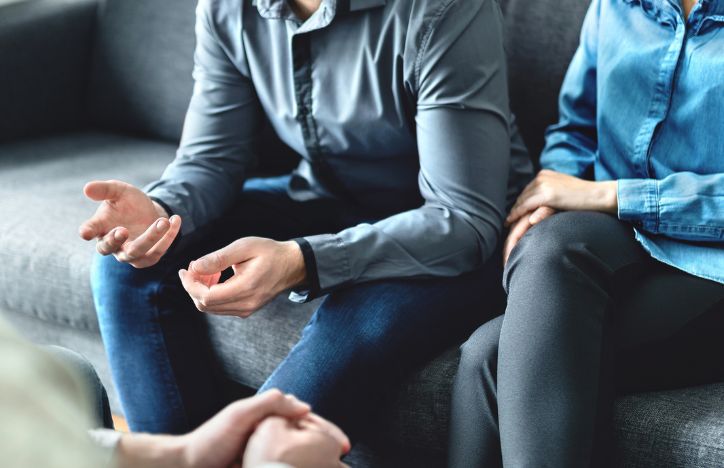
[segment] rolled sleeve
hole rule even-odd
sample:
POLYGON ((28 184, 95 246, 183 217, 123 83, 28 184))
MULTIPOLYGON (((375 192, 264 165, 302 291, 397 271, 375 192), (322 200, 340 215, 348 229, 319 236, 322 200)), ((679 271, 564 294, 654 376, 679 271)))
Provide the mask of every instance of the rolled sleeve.
POLYGON ((648 230, 655 230, 658 220, 658 192, 657 181, 652 179, 622 179, 618 181, 617 193, 618 203, 618 215, 619 219, 637 224, 648 230))
POLYGON ((705 242, 721 242, 724 236, 724 174, 714 174, 702 175, 689 172, 672 173, 663 179, 623 179, 618 181, 618 190, 619 218, 636 224, 644 230, 652 234, 660 234, 676 239, 705 242))

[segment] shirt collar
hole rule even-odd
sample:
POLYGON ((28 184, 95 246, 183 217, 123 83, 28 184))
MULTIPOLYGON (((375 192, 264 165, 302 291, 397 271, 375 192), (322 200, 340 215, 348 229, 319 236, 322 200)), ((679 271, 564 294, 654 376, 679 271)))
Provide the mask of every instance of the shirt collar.
MULTIPOLYGON (((319 11, 327 11, 327 15, 332 17, 336 14, 341 14, 365 10, 380 7, 386 5, 387 0, 322 0, 319 11)), ((256 6, 261 16, 267 19, 296 19, 289 5, 288 0, 252 0, 252 4, 256 6)))
MULTIPOLYGON (((724 16, 724 0, 699 0, 701 4, 701 10, 704 16, 724 16)), ((644 3, 648 2, 656 4, 661 8, 661 4, 668 4, 674 9, 680 12, 684 12, 680 0, 640 0, 644 3)))
POLYGON ((724 0, 701 0, 703 9, 708 15, 712 15, 717 16, 724 17, 724 0))

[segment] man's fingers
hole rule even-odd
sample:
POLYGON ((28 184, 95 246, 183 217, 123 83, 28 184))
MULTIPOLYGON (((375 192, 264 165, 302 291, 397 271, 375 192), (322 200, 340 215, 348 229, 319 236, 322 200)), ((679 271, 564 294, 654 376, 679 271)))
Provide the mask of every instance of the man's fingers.
POLYGON ((107 181, 92 181, 85 185, 84 190, 84 194, 93 201, 102 201, 106 200, 110 201, 114 201, 119 199, 128 186, 126 183, 114 180, 107 181))
POLYGON ((147 228, 145 232, 126 246, 123 251, 124 260, 130 262, 143 257, 161 240, 170 228, 169 220, 165 218, 160 218, 147 228))
POLYGON ((107 234, 100 240, 98 242, 96 246, 98 253, 105 256, 118 252, 121 248, 128 238, 129 233, 124 227, 117 227, 107 234))
POLYGON ((174 215, 169 219, 170 227, 160 240, 145 254, 150 257, 158 256, 159 258, 164 255, 173 243, 177 236, 180 230, 182 221, 179 215, 174 215))
POLYGON ((93 217, 82 224, 79 228, 79 233, 80 237, 87 241, 106 235, 108 232, 108 227, 102 221, 95 217, 93 217))
POLYGON ((222 274, 221 272, 211 275, 198 275, 192 271, 196 278, 196 280, 200 282, 210 288, 212 286, 219 283, 221 278, 222 274))
POLYGON ((251 254, 246 247, 248 246, 249 239, 240 239, 221 249, 206 255, 193 262, 192 269, 196 272, 203 275, 209 275, 221 272, 234 265, 242 262, 251 258, 251 254))
POLYGON ((248 289, 247 284, 249 279, 243 275, 236 274, 223 283, 214 284, 209 287, 208 293, 205 297, 205 305, 211 307, 223 305, 235 302, 243 301, 253 295, 254 291, 248 289))
POLYGON ((250 317, 259 307, 253 300, 236 302, 219 305, 205 305, 207 303, 197 300, 195 301, 197 309, 203 312, 216 315, 233 316, 244 319, 250 317))
POLYGON ((183 269, 179 271, 179 276, 181 280, 182 284, 184 288, 189 294, 193 298, 198 300, 204 297, 208 292, 209 288, 195 279, 193 274, 186 270, 183 269))

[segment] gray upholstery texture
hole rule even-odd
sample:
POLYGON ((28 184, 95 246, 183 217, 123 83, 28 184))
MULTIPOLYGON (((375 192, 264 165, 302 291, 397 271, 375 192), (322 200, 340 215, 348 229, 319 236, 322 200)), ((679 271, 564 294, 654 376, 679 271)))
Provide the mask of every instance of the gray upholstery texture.
POLYGON ((52 131, 67 131, 79 127, 83 118, 83 105, 86 88, 97 2, 90 0, 54 0, 43 2, 25 2, 0 6, 0 141, 43 134, 52 131))
MULTIPOLYGON (((95 209, 82 195, 83 184, 89 180, 115 178, 142 185, 154 179, 173 157, 191 90, 194 0, 29 0, 20 4, 0 7, 0 69, 17 71, 0 75, 0 312, 35 342, 67 346, 87 356, 97 368, 110 393, 114 410, 120 411, 99 333, 90 293, 89 268, 94 246, 77 238, 77 225, 95 209), (18 43, 31 53, 19 53, 18 43)), ((703 467, 724 466, 724 383, 700 387, 626 396, 616 402, 613 455, 617 466, 638 467, 686 466, 703 467)), ((541 151, 544 128, 557 119, 557 94, 566 66, 575 49, 587 0, 500 0, 506 17, 512 104, 527 144, 535 156, 541 151)), ((459 352, 454 348, 406 377, 402 387, 386 389, 387 398, 378 416, 380 430, 358 444, 347 461, 354 467, 442 467, 445 459, 451 381, 456 369, 459 352)), ((280 297, 249 320, 209 316, 208 331, 218 368, 224 377, 251 390, 259 386, 294 344, 317 303, 298 306, 280 297)), ((270 152, 281 154, 285 149, 277 145, 270 152)))
POLYGON ((615 465, 630 468, 657 467, 676 467, 721 468, 724 464, 724 384, 713 384, 690 388, 651 393, 629 395, 619 400, 615 410, 614 422, 615 432, 615 465))
POLYGON ((560 86, 570 61, 577 47, 582 23, 589 4, 591 0, 565 0, 561 1, 539 0, 500 0, 506 23, 506 50, 508 58, 511 106, 518 119, 518 123, 523 137, 536 163, 543 146, 545 129, 558 120, 557 102, 560 86))
POLYGON ((172 141, 180 138, 184 115, 189 102, 193 86, 192 73, 195 42, 194 31, 194 14, 195 0, 106 0, 101 5, 96 32, 89 102, 91 121, 102 128, 124 131, 172 141))

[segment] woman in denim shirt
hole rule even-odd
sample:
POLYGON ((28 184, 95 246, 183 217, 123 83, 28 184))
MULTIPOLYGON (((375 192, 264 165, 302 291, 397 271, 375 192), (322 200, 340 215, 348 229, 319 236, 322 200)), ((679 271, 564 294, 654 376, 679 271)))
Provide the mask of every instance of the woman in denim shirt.
POLYGON ((506 268, 504 281, 509 297, 505 315, 481 327, 464 346, 453 395, 451 453, 452 467, 497 466, 606 466, 612 403, 616 393, 688 385, 720 380, 724 374, 724 73, 724 0, 594 0, 585 19, 580 46, 569 68, 560 96, 560 122, 549 129, 541 163, 544 169, 522 193, 506 221, 512 227, 505 248, 506 268))

